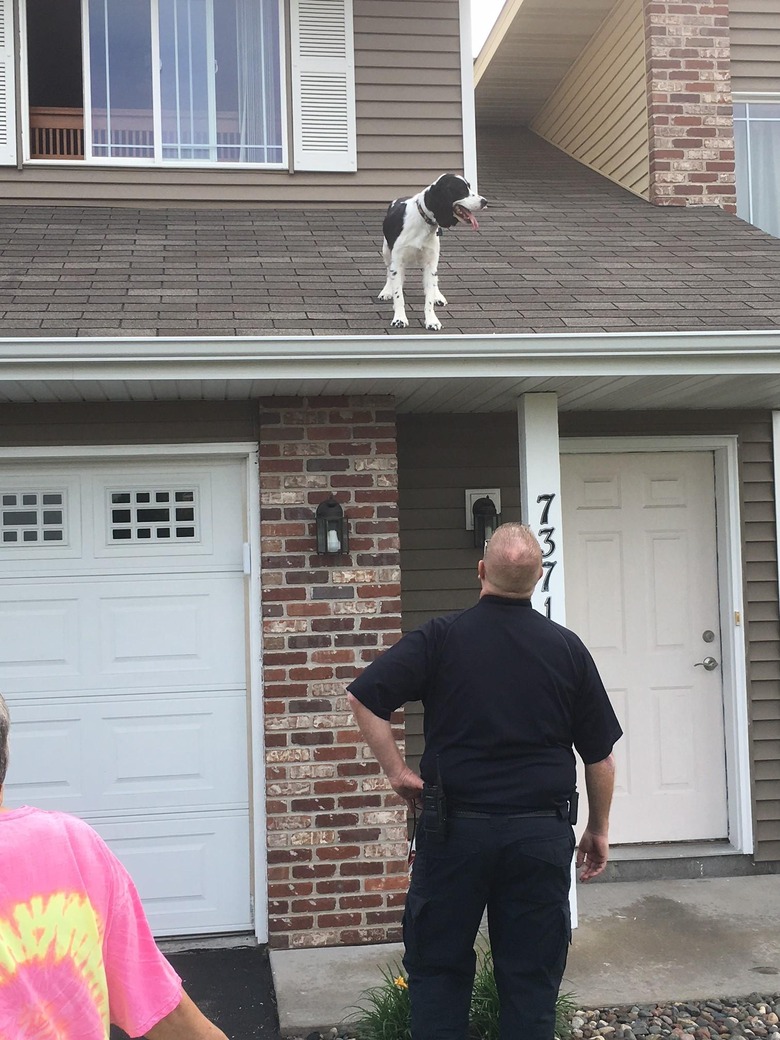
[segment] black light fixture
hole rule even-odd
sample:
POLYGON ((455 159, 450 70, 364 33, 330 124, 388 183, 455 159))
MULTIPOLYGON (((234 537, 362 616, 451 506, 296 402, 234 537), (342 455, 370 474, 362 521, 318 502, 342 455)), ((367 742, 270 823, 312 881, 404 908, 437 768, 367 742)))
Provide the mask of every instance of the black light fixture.
POLYGON ((316 516, 317 550, 318 554, 327 555, 336 555, 348 552, 349 548, 348 529, 348 523, 341 506, 332 493, 329 498, 324 501, 317 507, 316 516))
POLYGON ((472 510, 474 525, 474 546, 482 550, 499 525, 499 516, 494 503, 488 495, 475 500, 472 510))

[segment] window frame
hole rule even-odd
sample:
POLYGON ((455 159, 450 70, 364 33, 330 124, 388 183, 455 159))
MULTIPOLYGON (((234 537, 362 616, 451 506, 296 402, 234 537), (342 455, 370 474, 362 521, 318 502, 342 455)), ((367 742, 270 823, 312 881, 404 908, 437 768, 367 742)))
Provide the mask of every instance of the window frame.
MULTIPOLYGON (((780 115, 758 117, 751 113, 751 106, 759 106, 763 104, 780 105, 780 92, 774 91, 765 92, 733 92, 732 97, 733 106, 745 105, 745 115, 738 117, 733 113, 732 120, 735 130, 737 123, 745 126, 746 130, 745 136, 747 152, 745 156, 745 163, 747 171, 747 215, 743 218, 754 227, 759 227, 754 222, 754 185, 752 173, 750 129, 750 124, 755 121, 780 123, 780 115)), ((736 158, 736 133, 735 136, 735 186, 737 190, 737 207, 741 206, 736 182, 736 171, 739 165, 736 158)), ((780 220, 780 202, 778 208, 778 217, 780 220)))
MULTIPOLYGON (((87 156, 87 148, 91 150, 92 136, 92 122, 91 107, 87 102, 91 95, 88 28, 88 0, 80 0, 83 86, 85 155, 83 159, 30 158, 30 121, 27 19, 27 0, 19 0, 17 9, 20 42, 19 91, 21 98, 21 131, 23 164, 27 166, 82 168, 86 166, 106 168, 215 171, 220 170, 253 170, 276 171, 289 169, 290 143, 290 129, 288 77, 288 18, 285 0, 276 0, 279 14, 279 80, 282 159, 278 163, 236 162, 100 156, 87 156)), ((156 142, 161 142, 160 80, 158 76, 153 78, 153 123, 156 142)), ((153 55, 155 43, 159 36, 159 26, 152 18, 153 55)))

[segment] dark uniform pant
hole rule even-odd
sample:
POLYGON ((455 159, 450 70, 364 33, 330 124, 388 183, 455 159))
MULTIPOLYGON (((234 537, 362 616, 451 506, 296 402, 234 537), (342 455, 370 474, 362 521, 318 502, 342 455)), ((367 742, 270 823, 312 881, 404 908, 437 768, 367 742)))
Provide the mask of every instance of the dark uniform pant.
POLYGON ((552 1040, 554 1034, 555 1004, 564 971, 571 933, 568 897, 575 837, 569 821, 553 817, 516 818, 493 816, 486 818, 451 818, 446 841, 437 844, 425 835, 424 827, 418 828, 417 851, 404 916, 405 967, 409 980, 412 1040, 466 1040, 476 961, 474 945, 485 907, 500 1005, 500 1040, 552 1040))

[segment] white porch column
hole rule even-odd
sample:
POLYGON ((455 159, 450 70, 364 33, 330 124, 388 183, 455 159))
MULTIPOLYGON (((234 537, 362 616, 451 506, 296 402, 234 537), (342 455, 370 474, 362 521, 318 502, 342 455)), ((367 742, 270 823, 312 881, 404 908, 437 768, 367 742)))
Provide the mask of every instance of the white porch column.
POLYGON ((518 398, 518 430, 519 440, 521 507, 523 522, 529 524, 539 539, 543 555, 544 577, 537 586, 532 601, 535 608, 557 622, 565 625, 565 611, 559 445, 557 395, 553 393, 530 393, 518 398))
MULTIPOLYGON (((562 527, 560 460, 557 395, 553 393, 530 393, 518 398, 518 419, 521 507, 523 522, 528 524, 537 536, 542 548, 544 575, 531 598, 535 608, 560 624, 565 624, 565 608, 562 527)), ((577 928, 578 914, 575 866, 572 862, 570 897, 571 926, 577 928)))

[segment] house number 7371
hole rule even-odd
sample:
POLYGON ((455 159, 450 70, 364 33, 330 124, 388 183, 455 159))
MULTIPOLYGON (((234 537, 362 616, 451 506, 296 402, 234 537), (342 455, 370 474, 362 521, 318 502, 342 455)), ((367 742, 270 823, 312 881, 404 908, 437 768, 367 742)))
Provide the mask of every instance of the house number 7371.
MULTIPOLYGON (((557 547, 554 539, 555 527, 549 524, 549 516, 552 503, 556 496, 555 492, 546 494, 540 494, 537 498, 537 504, 542 506, 539 517, 538 536, 542 551, 542 564, 544 572, 542 584, 542 593, 549 593, 551 575, 557 563, 555 556, 557 547)), ((552 596, 548 594, 544 601, 544 610, 548 619, 552 614, 552 596)))

